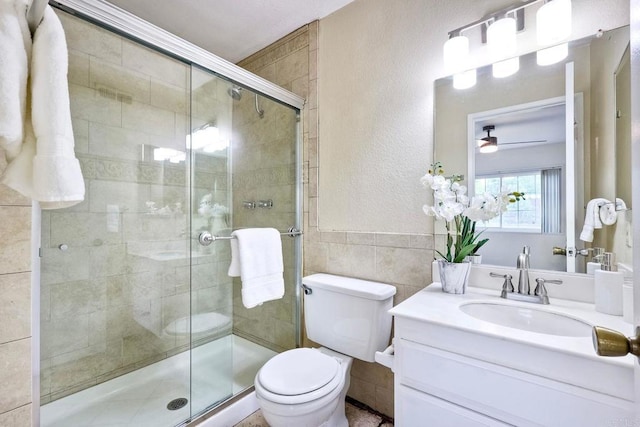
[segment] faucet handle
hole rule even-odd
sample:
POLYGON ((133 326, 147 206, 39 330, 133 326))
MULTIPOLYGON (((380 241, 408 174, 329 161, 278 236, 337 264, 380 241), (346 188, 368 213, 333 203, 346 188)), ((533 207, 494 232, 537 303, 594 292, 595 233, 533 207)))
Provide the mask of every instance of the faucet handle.
POLYGON ((491 272, 490 271, 490 276, 493 277, 500 277, 505 279, 502 288, 501 292, 501 296, 502 298, 506 298, 506 294, 509 292, 514 292, 514 287, 512 283, 512 275, 508 274, 504 274, 504 275, 491 272))
POLYGON ((537 284, 534 293, 535 296, 539 296, 541 299, 543 304, 549 304, 549 301, 546 286, 545 288, 545 283, 562 284, 562 280, 553 279, 535 278, 537 284))
POLYGON ((551 279, 537 278, 535 279, 537 284, 540 285, 544 286, 545 283, 558 284, 562 284, 563 282, 562 280, 556 279, 551 279))

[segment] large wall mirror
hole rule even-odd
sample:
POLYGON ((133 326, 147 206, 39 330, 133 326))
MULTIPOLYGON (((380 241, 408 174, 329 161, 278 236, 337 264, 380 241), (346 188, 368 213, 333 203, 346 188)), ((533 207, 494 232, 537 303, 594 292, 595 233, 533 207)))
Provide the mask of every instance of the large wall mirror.
MULTIPOLYGON (((631 225, 630 122, 629 27, 622 27, 571 43, 567 60, 548 66, 536 65, 536 52, 520 57, 520 70, 508 78, 493 78, 490 66, 477 70, 477 85, 465 90, 453 89, 451 77, 435 81, 435 145, 434 159, 443 163, 448 173, 464 175, 470 194, 489 192, 493 194, 505 189, 524 192, 526 200, 510 206, 507 213, 483 225, 488 242, 482 249, 483 264, 514 266, 517 255, 525 244, 531 248, 531 268, 584 273, 587 260, 591 261, 591 252, 580 249, 599 247, 615 252, 621 262, 631 262, 631 225), (594 229, 592 242, 584 222, 589 201, 596 198, 610 201, 616 222, 594 229), (481 153, 477 142, 489 136, 497 138, 497 152, 481 153)), ((445 233, 442 224, 435 222, 436 234, 445 233)), ((595 211, 600 211, 604 202, 595 211)))

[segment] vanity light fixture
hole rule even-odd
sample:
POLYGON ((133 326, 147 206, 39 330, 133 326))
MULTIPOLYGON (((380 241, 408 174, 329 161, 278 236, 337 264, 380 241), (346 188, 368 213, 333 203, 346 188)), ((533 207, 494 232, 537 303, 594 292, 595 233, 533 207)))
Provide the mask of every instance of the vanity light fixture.
POLYGON ((496 152, 498 150, 497 141, 497 137, 490 135, 490 131, 495 130, 495 125, 487 125, 483 127, 483 131, 487 131, 487 136, 482 138, 477 141, 479 146, 479 151, 484 154, 496 152))
POLYGON ((536 28, 537 42, 541 49, 537 52, 537 64, 542 65, 549 65, 560 61, 566 58, 568 54, 568 46, 567 41, 571 34, 571 0, 523 0, 518 3, 490 14, 478 20, 449 32, 449 38, 444 46, 444 56, 445 68, 449 73, 454 75, 454 87, 458 89, 468 88, 475 84, 476 73, 474 69, 467 71, 471 65, 469 51, 470 39, 462 34, 477 27, 481 30, 482 42, 486 42, 493 65, 493 77, 500 78, 509 76, 519 71, 519 59, 517 55, 517 40, 516 33, 525 30, 525 8, 538 3, 543 3, 536 13, 536 28))
POLYGON ((538 65, 550 65, 559 62, 567 57, 568 53, 568 43, 565 41, 570 37, 572 29, 572 9, 571 0, 546 0, 544 5, 542 5, 536 14, 536 33, 538 46, 545 47, 537 52, 537 61, 538 65))

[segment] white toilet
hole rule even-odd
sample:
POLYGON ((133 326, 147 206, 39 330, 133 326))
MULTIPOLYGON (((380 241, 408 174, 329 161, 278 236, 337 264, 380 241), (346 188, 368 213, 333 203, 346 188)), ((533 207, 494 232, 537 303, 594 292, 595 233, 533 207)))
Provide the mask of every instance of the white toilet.
POLYGON ((373 363, 376 351, 381 351, 387 346, 390 336, 392 318, 388 311, 393 306, 393 295, 397 292, 394 286, 380 283, 326 274, 315 274, 303 278, 304 296, 304 314, 307 336, 312 340, 324 346, 318 349, 300 348, 287 351, 274 356, 258 372, 255 379, 256 396, 265 418, 272 427, 290 426, 295 427, 348 427, 344 403, 350 380, 350 370, 353 358, 373 363))

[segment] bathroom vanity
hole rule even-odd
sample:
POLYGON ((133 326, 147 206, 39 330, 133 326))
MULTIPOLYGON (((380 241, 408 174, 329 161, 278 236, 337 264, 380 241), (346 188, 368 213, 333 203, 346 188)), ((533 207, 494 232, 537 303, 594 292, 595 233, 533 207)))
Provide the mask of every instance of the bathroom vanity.
POLYGON ((536 426, 591 426, 624 425, 625 420, 633 421, 634 381, 633 365, 635 357, 606 358, 597 356, 592 348, 591 325, 600 325, 632 335, 632 325, 623 322, 622 318, 595 312, 593 304, 550 297, 550 306, 506 300, 499 297, 499 283, 492 289, 469 287, 464 295, 443 294, 439 283, 434 283, 393 308, 391 312, 395 319, 394 354, 393 367, 395 374, 395 418, 397 426, 490 426, 499 425, 536 426))

